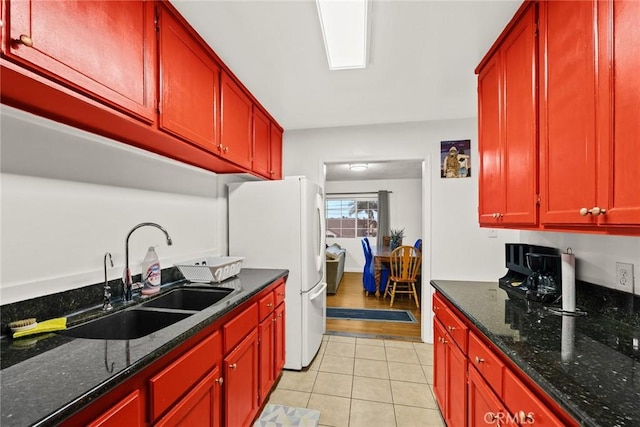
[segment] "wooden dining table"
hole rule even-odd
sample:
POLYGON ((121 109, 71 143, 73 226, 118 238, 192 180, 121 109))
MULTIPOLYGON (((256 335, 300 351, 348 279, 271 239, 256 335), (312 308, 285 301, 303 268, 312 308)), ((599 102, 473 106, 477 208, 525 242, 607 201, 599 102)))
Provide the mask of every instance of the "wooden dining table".
POLYGON ((392 251, 389 246, 378 247, 372 246, 372 251, 374 267, 374 274, 376 289, 375 295, 378 297, 380 296, 380 289, 381 271, 384 263, 389 264, 390 262, 390 255, 392 251))

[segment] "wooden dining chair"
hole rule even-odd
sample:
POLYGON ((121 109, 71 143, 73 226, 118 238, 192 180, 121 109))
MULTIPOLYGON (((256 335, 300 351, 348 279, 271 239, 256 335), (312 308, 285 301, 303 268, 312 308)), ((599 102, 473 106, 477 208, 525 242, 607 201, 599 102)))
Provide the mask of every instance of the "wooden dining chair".
POLYGON ((414 298, 417 308, 419 308, 419 301, 415 286, 417 281, 417 276, 420 269, 422 257, 420 251, 413 246, 404 245, 393 250, 390 256, 390 273, 384 296, 390 295, 391 299, 390 306, 392 308, 396 294, 408 294, 414 298))

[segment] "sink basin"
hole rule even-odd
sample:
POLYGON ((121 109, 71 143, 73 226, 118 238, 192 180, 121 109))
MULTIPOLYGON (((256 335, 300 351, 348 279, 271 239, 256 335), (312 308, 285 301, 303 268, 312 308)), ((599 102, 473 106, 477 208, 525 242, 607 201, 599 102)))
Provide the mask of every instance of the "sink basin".
POLYGON ((171 325, 189 316, 194 313, 183 313, 156 311, 149 311, 132 309, 115 313, 68 329, 60 332, 63 335, 80 338, 117 340, 134 339, 142 337, 171 325))
POLYGON ((201 289, 203 288, 180 288, 168 292, 162 296, 141 304, 144 307, 150 307, 170 309, 193 310, 200 311, 222 300, 234 290, 229 288, 201 289))

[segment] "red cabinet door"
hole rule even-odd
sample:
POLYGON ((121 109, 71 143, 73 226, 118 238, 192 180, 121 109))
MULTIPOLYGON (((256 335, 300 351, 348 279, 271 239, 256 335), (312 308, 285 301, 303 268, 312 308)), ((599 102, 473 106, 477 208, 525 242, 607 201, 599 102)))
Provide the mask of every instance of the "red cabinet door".
POLYGON ((160 18, 159 50, 160 62, 160 103, 159 128, 217 154, 218 150, 218 109, 220 68, 181 24, 170 12, 163 8, 160 18))
POLYGON ((225 426, 234 426, 241 427, 250 426, 258 410, 258 333, 255 328, 224 360, 225 384, 224 405, 225 426))
POLYGON ((481 225, 495 225, 500 224, 500 213, 504 213, 504 194, 502 168, 502 147, 500 126, 501 122, 501 89, 500 52, 497 52, 496 56, 482 69, 478 77, 479 121, 479 154, 480 159, 479 182, 479 221, 481 225))
POLYGON ((175 404, 172 408, 155 426, 160 427, 185 426, 183 427, 195 426, 222 427, 221 406, 221 385, 220 370, 215 368, 182 399, 175 404))
POLYGON ((254 105, 253 110, 253 165, 252 170, 270 179, 270 153, 271 149, 270 140, 271 133, 270 128, 271 123, 268 117, 258 107, 254 105))
POLYGON ((222 156, 238 165, 249 169, 251 168, 252 144, 252 111, 253 105, 250 99, 244 92, 241 87, 234 82, 224 71, 221 78, 221 135, 220 137, 222 156))
POLYGON ((465 354, 453 343, 449 341, 449 338, 445 338, 447 341, 446 354, 446 389, 447 415, 445 419, 448 427, 462 427, 466 426, 467 397, 467 360, 465 354))
POLYGON ((599 111, 599 138, 600 144, 598 170, 602 172, 598 177, 599 190, 597 206, 607 208, 606 214, 599 217, 600 224, 630 225, 640 225, 640 192, 637 187, 640 180, 640 128, 637 121, 640 116, 640 79, 637 74, 640 67, 640 2, 631 0, 609 0, 599 3, 600 55, 599 59, 601 80, 599 111))
POLYGON ((9 58, 20 63, 95 99, 149 122, 154 121, 155 79, 155 52, 154 3, 138 1, 94 1, 78 0, 72 1, 23 0, 6 2, 10 18, 10 40, 5 48, 9 58))
POLYGON ((274 378, 278 378, 284 367, 286 355, 285 348, 286 348, 285 327, 285 304, 283 303, 277 306, 274 312, 275 320, 275 349, 274 372, 274 378))
POLYGON ((540 2, 541 92, 540 125, 541 155, 541 203, 540 222, 545 225, 562 224, 595 224, 596 219, 593 215, 581 216, 579 210, 596 206, 597 153, 596 136, 596 102, 597 98, 595 60, 595 1, 570 2, 560 1, 540 2))
POLYGON ((273 313, 260 323, 259 328, 259 379, 258 383, 259 395, 259 400, 258 404, 261 405, 264 401, 275 381, 274 373, 275 353, 275 323, 276 319, 273 313))
POLYGON ((446 391, 446 357, 446 333, 442 324, 436 319, 434 319, 434 383, 433 385, 434 395, 444 417, 447 418, 446 391))
POLYGON ((479 223, 486 226, 514 224, 532 226, 537 225, 538 161, 537 148, 536 37, 535 9, 532 5, 510 31, 500 48, 481 70, 478 77, 480 170, 479 177, 479 223))
POLYGON ((514 425, 518 424, 518 420, 509 414, 498 398, 485 383, 482 378, 472 366, 469 366, 469 377, 468 388, 469 402, 468 427, 505 426, 514 425))
POLYGON ((270 152, 270 178, 276 180, 282 179, 282 146, 283 132, 276 124, 272 122, 271 125, 270 152))
POLYGON ((502 120, 503 135, 502 166, 502 176, 504 180, 504 216, 501 221, 505 224, 537 225, 538 166, 537 127, 536 58, 537 53, 535 32, 536 32, 535 12, 534 7, 530 7, 527 13, 521 17, 506 39, 501 49, 504 70, 502 120))
POLYGON ((562 427, 568 424, 561 421, 527 388, 508 368, 505 372, 505 377, 503 395, 504 404, 512 414, 517 415, 523 425, 529 424, 538 427, 562 427))
POLYGON ((110 426, 117 427, 124 425, 133 426, 140 426, 144 425, 144 405, 139 392, 135 391, 123 399, 106 412, 92 422, 88 424, 88 427, 106 427, 110 426))

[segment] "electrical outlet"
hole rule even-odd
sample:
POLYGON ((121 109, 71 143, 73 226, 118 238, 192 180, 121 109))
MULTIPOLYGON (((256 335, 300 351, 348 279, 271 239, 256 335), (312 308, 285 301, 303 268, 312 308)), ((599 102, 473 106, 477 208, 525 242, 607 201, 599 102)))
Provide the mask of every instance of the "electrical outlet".
POLYGON ((633 291, 634 278, 633 271, 633 264, 629 263, 616 262, 616 286, 621 288, 621 289, 633 291))

